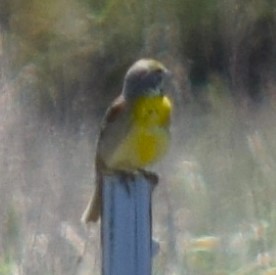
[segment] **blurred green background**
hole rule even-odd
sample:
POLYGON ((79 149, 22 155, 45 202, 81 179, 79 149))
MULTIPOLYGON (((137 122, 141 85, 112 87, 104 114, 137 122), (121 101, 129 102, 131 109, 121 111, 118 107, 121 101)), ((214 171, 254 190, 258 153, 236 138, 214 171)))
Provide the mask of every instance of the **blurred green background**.
POLYGON ((100 274, 100 256, 99 224, 86 231, 79 221, 93 187, 93 162, 96 136, 100 119, 111 100, 120 92, 125 71, 137 58, 150 57, 161 60, 173 73, 174 77, 170 94, 174 101, 173 140, 169 156, 153 169, 160 173, 161 181, 154 194, 153 207, 154 236, 160 243, 160 252, 154 259, 153 274, 232 275, 276 275, 276 39, 276 0, 270 0, 127 0, 0 0, 0 242, 0 275, 29 274, 100 274))

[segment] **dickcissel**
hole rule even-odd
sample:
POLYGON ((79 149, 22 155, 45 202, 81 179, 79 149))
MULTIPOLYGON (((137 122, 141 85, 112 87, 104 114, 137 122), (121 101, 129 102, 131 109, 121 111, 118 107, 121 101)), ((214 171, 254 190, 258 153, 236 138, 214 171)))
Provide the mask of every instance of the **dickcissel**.
POLYGON ((104 175, 121 171, 130 172, 141 171, 148 166, 158 161, 163 157, 167 150, 169 145, 170 137, 169 129, 172 106, 170 99, 164 94, 164 84, 170 73, 162 63, 152 59, 141 59, 136 62, 130 67, 125 75, 122 92, 113 102, 107 110, 101 125, 99 136, 98 135, 95 163, 96 188, 94 196, 90 200, 87 207, 82 216, 82 221, 85 223, 92 221, 96 222, 100 216, 103 178, 104 175))

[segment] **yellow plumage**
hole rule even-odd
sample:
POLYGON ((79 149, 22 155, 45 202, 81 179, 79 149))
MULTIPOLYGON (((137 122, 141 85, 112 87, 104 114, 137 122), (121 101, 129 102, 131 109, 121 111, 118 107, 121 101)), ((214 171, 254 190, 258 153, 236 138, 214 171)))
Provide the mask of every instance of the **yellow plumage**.
POLYGON ((164 96, 152 96, 150 97, 140 97, 135 103, 132 110, 131 125, 129 132, 112 156, 108 162, 108 166, 113 168, 125 170, 127 169, 131 170, 147 166, 159 160, 166 152, 168 148, 170 138, 168 129, 169 125, 172 106, 168 97, 164 96))

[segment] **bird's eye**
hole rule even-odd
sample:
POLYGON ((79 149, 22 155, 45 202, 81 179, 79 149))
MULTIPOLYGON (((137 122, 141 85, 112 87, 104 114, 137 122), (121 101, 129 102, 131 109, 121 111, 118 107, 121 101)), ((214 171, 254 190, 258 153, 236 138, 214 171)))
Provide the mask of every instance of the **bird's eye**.
POLYGON ((154 71, 153 78, 155 81, 156 82, 162 81, 161 80, 163 77, 163 70, 161 69, 157 69, 154 71))
POLYGON ((164 71, 160 68, 158 68, 154 71, 158 74, 162 74, 163 72, 164 71))

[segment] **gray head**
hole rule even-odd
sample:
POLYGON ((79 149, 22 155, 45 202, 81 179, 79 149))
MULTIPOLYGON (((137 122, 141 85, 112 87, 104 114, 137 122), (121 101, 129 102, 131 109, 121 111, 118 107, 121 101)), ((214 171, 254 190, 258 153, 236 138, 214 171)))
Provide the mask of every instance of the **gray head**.
POLYGON ((131 66, 127 72, 124 81, 123 91, 123 95, 128 99, 133 99, 138 97, 147 95, 148 96, 154 96, 163 94, 164 80, 169 76, 169 72, 163 64, 158 61, 151 59, 140 59, 131 66))

